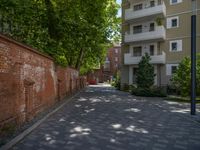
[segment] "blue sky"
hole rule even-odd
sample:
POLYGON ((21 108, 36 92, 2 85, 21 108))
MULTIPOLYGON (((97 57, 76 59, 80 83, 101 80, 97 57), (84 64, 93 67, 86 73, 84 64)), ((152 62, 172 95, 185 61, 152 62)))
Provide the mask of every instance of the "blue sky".
MULTIPOLYGON (((118 16, 121 16, 121 8, 118 12, 118 16)), ((117 0, 117 3, 121 5, 121 0, 117 0)))

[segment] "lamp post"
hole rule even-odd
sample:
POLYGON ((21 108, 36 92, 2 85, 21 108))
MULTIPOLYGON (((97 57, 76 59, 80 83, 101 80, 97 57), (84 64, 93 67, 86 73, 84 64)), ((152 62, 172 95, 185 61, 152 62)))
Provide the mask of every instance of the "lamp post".
POLYGON ((197 0, 192 0, 192 8, 191 25, 191 115, 195 115, 196 113, 196 21, 197 5, 197 0))

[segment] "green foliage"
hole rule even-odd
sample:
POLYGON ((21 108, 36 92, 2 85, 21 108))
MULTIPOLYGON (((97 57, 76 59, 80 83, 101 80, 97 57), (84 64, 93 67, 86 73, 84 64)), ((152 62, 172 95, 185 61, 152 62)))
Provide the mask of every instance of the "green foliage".
POLYGON ((120 90, 121 86, 121 81, 120 83, 121 80, 119 72, 118 72, 114 78, 113 83, 112 81, 112 86, 116 88, 118 90, 120 90))
MULTIPOLYGON (((171 80, 172 82, 172 84, 175 88, 180 90, 181 97, 182 96, 189 96, 190 94, 190 90, 191 84, 190 79, 191 81, 191 61, 189 57, 185 57, 181 62, 178 67, 178 68, 174 74, 173 75, 171 80)), ((196 73, 197 80, 196 85, 197 83, 197 95, 200 95, 200 54, 198 54, 197 59, 197 68, 196 66, 197 75, 196 73)))
POLYGON ((146 52, 145 57, 144 55, 139 63, 138 68, 138 70, 136 76, 137 87, 140 88, 146 89, 150 89, 153 85, 154 83, 154 79, 155 75, 154 72, 154 68, 152 64, 150 64, 151 57, 150 59, 150 57, 146 52))
POLYGON ((115 0, 89 0, 85 1, 81 0, 62 0, 58 1, 54 0, 1 0, 0 7, 0 21, 3 22, 3 33, 7 34, 20 41, 30 45, 51 56, 55 59, 57 63, 63 66, 68 65, 80 69, 84 73, 98 65, 104 60, 105 54, 105 48, 114 40, 119 39, 120 35, 120 18, 115 17, 119 7, 115 0))
POLYGON ((158 26, 162 26, 163 25, 162 18, 158 17, 157 19, 156 17, 156 22, 158 26))
POLYGON ((131 94, 138 96, 153 97, 166 97, 166 94, 162 89, 154 87, 148 88, 150 89, 144 88, 140 88, 133 86, 131 88, 131 94))
POLYGON ((146 52, 145 57, 144 55, 139 63, 138 68, 138 70, 136 76, 136 78, 137 86, 132 85, 130 89, 132 94, 137 96, 154 97, 162 97, 166 96, 165 92, 161 89, 156 87, 153 87, 154 83, 154 79, 155 75, 154 72, 154 68, 152 64, 150 64, 151 57, 150 59, 150 57, 146 52))

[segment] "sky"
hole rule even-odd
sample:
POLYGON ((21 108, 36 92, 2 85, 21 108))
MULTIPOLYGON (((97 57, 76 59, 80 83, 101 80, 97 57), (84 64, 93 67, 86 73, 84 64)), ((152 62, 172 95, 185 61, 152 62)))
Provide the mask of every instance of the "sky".
MULTIPOLYGON (((119 9, 118 14, 119 17, 121 17, 121 9, 119 9)), ((121 0, 117 0, 117 3, 121 5, 121 0)))

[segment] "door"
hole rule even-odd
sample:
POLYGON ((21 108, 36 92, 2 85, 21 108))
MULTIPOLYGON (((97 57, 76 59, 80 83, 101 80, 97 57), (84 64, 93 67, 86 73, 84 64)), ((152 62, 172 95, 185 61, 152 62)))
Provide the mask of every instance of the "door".
POLYGON ((25 121, 29 121, 34 115, 33 110, 34 109, 33 106, 33 86, 35 82, 30 80, 26 80, 24 81, 25 99, 25 106, 24 110, 25 116, 25 121))
POLYGON ((154 23, 150 23, 150 27, 149 30, 150 32, 155 30, 155 24, 154 23))
POLYGON ((153 0, 154 1, 150 1, 150 7, 154 7, 155 5, 155 1, 153 0))
POLYGON ((133 84, 136 84, 137 80, 137 74, 138 68, 134 67, 133 70, 133 84))

